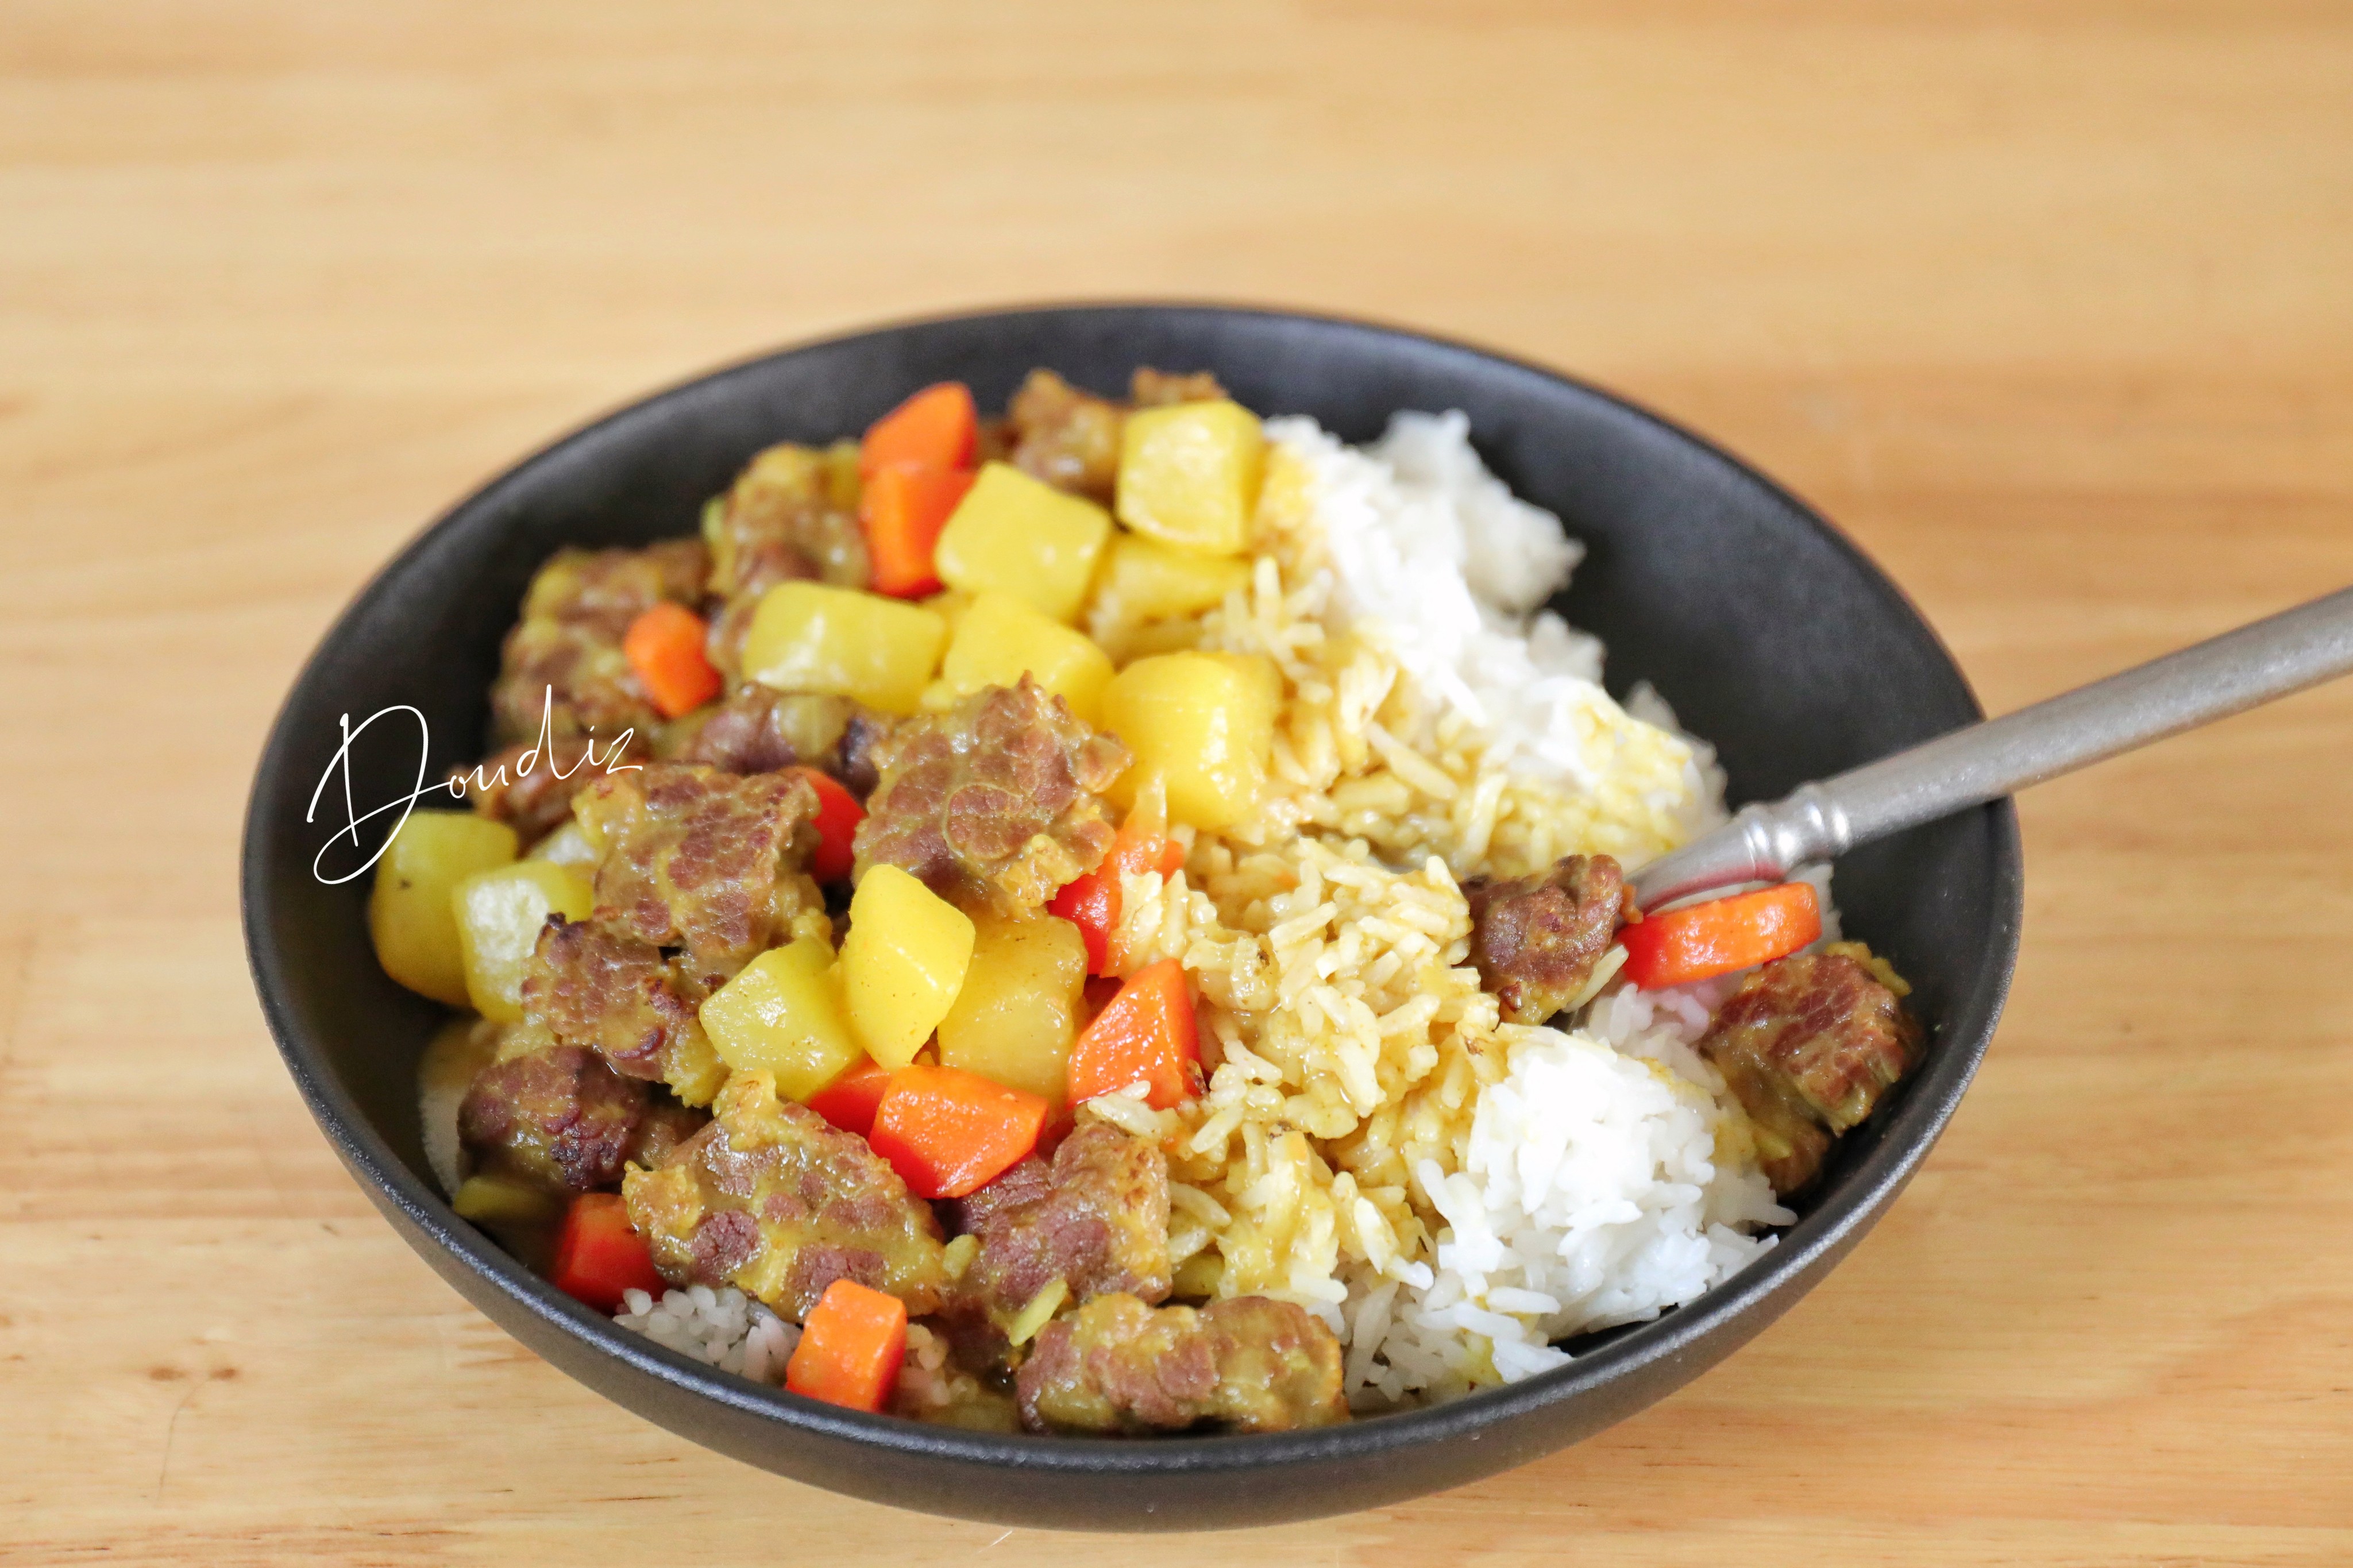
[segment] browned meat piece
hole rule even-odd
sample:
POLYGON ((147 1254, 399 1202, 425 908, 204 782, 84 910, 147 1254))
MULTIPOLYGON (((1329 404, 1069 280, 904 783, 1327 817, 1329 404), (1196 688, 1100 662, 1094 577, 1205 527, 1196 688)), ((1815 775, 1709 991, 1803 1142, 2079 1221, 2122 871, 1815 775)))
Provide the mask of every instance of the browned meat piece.
POLYGON ((703 527, 712 555, 712 591, 726 601, 712 627, 708 647, 713 662, 725 673, 738 672, 743 640, 761 595, 786 580, 819 580, 839 586, 865 588, 871 581, 871 566, 857 515, 860 489, 855 443, 845 442, 822 451, 786 443, 756 454, 725 495, 712 502, 703 527))
POLYGON ((631 1221, 648 1237, 659 1269, 675 1284, 734 1285, 797 1321, 835 1279, 844 1278, 898 1295, 916 1316, 936 1309, 944 1279, 941 1235, 930 1207, 912 1196, 898 1174, 859 1137, 832 1128, 817 1112, 776 1096, 770 1074, 755 1071, 731 1075, 714 1107, 715 1121, 674 1151, 659 1170, 630 1169, 623 1186, 631 1221))
POLYGON ((1131 402, 1138 408, 1226 399, 1229 395, 1211 373, 1174 374, 1159 372, 1149 367, 1138 367, 1133 374, 1131 383, 1131 402))
POLYGON ((1606 856, 1567 856, 1543 874, 1502 881, 1473 880, 1463 887, 1473 918, 1472 956, 1486 988, 1498 996, 1503 1018, 1509 1022, 1541 1025, 1576 998, 1591 979, 1595 963, 1610 946, 1618 927, 1634 915, 1618 861, 1606 856))
POLYGON ((592 763, 587 755, 591 742, 584 735, 554 736, 546 747, 518 742, 501 751, 473 767, 456 770, 449 775, 453 790, 470 800, 477 813, 512 826, 526 847, 571 818, 572 796, 602 771, 607 759, 600 749, 592 763))
POLYGON ((1918 1026, 1901 1005, 1897 988, 1909 989, 1860 944, 1840 944, 1828 952, 1781 958, 1752 973, 1720 1009, 1698 1047, 1722 1072, 1752 1121, 1763 1171, 1783 1196, 1799 1191, 1815 1178, 1832 1139, 1865 1120, 1881 1096, 1915 1063, 1922 1040, 1918 1026))
POLYGON ((617 1071, 631 1079, 662 1081, 690 1105, 708 1104, 725 1072, 697 1018, 698 990, 654 944, 615 923, 603 921, 570 922, 552 919, 543 929, 522 983, 522 1004, 528 1020, 542 1026, 562 1045, 595 1050, 617 1071))
POLYGON ((1221 1300, 1198 1310, 1185 1306, 1153 1308, 1133 1296, 1107 1293, 1041 1330, 1034 1353, 1018 1373, 1017 1392, 1025 1426, 1039 1432, 1133 1433, 1181 1430, 1207 1422, 1244 1432, 1267 1432, 1333 1425, 1349 1417, 1342 1389, 1343 1351, 1324 1322, 1293 1304, 1252 1296, 1221 1300))
POLYGON ((1098 1122, 1071 1133, 1050 1163, 1032 1157, 961 1201, 958 1228, 977 1237, 980 1248, 951 1293, 950 1316, 956 1321, 958 1346, 975 1360, 994 1359, 1006 1331, 1027 1305, 1054 1279, 1064 1280, 1073 1301, 1118 1291, 1157 1304, 1172 1289, 1167 1245, 1169 1202, 1166 1157, 1155 1143, 1098 1122))
POLYGON ((596 777, 575 800, 575 814, 591 838, 606 847, 596 878, 596 913, 657 947, 684 947, 691 976, 712 990, 792 927, 797 917, 822 909, 822 895, 802 868, 815 845, 816 793, 805 779, 779 773, 736 776, 700 765, 653 763, 636 771, 596 777))
POLYGON ((540 734, 543 716, 555 735, 592 732, 610 742, 625 728, 643 735, 660 720, 622 652, 626 630, 639 613, 666 599, 693 607, 702 596, 709 569, 708 554, 700 542, 670 540, 642 550, 558 551, 535 575, 525 597, 521 622, 510 632, 502 649, 501 672, 491 692, 495 736, 501 742, 526 742, 540 734))
POLYGON ((1076 389, 1050 370, 1033 369, 1009 404, 1009 421, 1014 442, 1011 462, 1022 470, 1055 487, 1109 504, 1115 484, 1124 416, 1120 404, 1076 389))
POLYGON ((1025 675, 1018 688, 989 687, 944 711, 902 721, 873 752, 881 776, 855 839, 857 877, 877 863, 901 866, 953 902, 1015 912, 1041 906, 1064 884, 1098 866, 1114 837, 1100 795, 1128 764, 1128 753, 1113 738, 1095 735, 1025 675))
POLYGON ((702 1119, 650 1092, 642 1082, 621 1077, 593 1052, 576 1047, 560 1046, 494 1062, 478 1074, 459 1108, 459 1136, 487 1168, 561 1194, 617 1185, 626 1162, 651 1163, 691 1131, 702 1119))
POLYGON ((837 746, 834 764, 828 770, 862 802, 871 796, 879 783, 878 749, 894 730, 894 721, 889 716, 856 705, 845 726, 837 746))
POLYGON ((816 766, 837 778, 862 798, 873 786, 872 746, 890 731, 891 721, 845 697, 780 692, 757 683, 744 683, 718 706, 679 755, 681 762, 704 763, 735 774, 770 772, 798 764, 816 766))

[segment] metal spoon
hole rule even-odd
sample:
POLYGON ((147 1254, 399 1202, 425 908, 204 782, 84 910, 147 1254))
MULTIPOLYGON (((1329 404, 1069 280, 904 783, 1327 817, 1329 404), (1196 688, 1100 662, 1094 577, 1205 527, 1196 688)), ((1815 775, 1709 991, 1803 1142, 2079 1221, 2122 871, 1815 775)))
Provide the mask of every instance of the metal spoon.
POLYGON ((1778 803, 1747 805, 1727 823, 1641 868, 1630 880, 1636 900, 1645 911, 1690 895, 1746 882, 1785 879, 1800 867, 1830 861, 1850 848, 2353 672, 2353 587, 2346 589, 2010 714, 1974 724, 1820 782, 1803 784, 1778 803))

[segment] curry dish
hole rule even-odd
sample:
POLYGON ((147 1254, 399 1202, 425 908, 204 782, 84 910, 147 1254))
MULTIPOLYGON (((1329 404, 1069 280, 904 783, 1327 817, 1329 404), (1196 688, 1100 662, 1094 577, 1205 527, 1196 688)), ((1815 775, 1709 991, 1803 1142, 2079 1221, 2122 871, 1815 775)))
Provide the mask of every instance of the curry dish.
MULTIPOLYGON (((456 808, 410 814, 378 862, 369 921, 386 973, 459 1012, 419 1069, 427 1152, 459 1211, 587 1306, 713 1364, 836 1405, 998 1430, 1112 1435, 1312 1427, 1530 1374, 1566 1358, 1553 1341, 1671 1308, 1746 1262, 1922 1048, 1894 969, 1836 934, 1818 881, 1757 889, 1641 919, 1622 869, 1705 825, 1722 792, 1703 743, 1607 697, 1516 586, 1480 586, 1482 544, 1458 554, 1470 628, 1563 685, 1609 767, 1545 771, 1542 734, 1513 752, 1475 681, 1450 699, 1428 647, 1378 614, 1341 500, 1356 449, 1263 422, 1205 375, 1137 371, 1121 400, 1033 371, 998 419, 954 383, 922 389, 856 440, 761 450, 686 539, 554 554, 532 579, 489 700, 495 750, 449 781, 456 808), (1595 1107, 1681 1140, 1628 1200, 1505 1176, 1499 1157, 1595 1107)), ((1556 584, 1574 556, 1482 470, 1450 479, 1467 531, 1507 502, 1556 584)), ((1408 498, 1440 493, 1400 447, 1389 466, 1408 498)))

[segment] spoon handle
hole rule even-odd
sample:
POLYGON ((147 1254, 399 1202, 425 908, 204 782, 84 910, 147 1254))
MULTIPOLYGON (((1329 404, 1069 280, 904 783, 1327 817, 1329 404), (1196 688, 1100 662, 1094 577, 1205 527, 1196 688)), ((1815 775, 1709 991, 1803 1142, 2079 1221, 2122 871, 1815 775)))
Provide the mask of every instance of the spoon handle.
POLYGON ((1857 846, 2353 672, 2353 588, 2348 588, 2002 717, 1976 723, 1820 782, 1802 785, 1778 803, 1746 805, 1730 822, 1641 869, 1631 880, 1637 900, 1645 910, 1682 897, 1743 882, 1783 879, 1802 866, 1828 861, 1857 846))

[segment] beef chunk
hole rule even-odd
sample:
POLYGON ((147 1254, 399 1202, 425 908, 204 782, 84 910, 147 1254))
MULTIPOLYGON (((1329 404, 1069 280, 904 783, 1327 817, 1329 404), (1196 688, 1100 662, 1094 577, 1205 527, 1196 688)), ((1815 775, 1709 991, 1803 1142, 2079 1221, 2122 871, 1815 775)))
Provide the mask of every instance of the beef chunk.
POLYGON ((547 746, 517 742, 493 754, 474 768, 455 770, 449 777, 454 791, 469 800, 477 813, 512 826, 526 847, 570 819, 573 795, 604 770, 605 755, 600 749, 594 763, 589 760, 590 741, 583 735, 554 736, 547 746))
POLYGON ((1138 367, 1131 377, 1131 402, 1138 408, 1226 399, 1229 395, 1210 372, 1185 374, 1164 373, 1148 367, 1138 367))
POLYGON ((856 517, 859 494, 856 446, 846 442, 823 451, 787 443, 758 452, 725 495, 713 502, 704 523, 712 555, 712 591, 726 601, 713 623, 708 651, 723 672, 738 673, 743 642, 759 599, 768 589, 789 580, 818 580, 839 586, 865 588, 871 581, 870 561, 856 517))
POLYGON ((1833 1136, 1863 1121, 1879 1100, 1918 1059, 1920 1028, 1899 1003, 1903 982, 1860 944, 1840 944, 1821 953, 1795 955, 1768 963, 1750 974, 1720 1009, 1698 1047, 1721 1070, 1752 1121, 1764 1172, 1780 1194, 1797 1193, 1816 1179, 1833 1136))
POLYGON ((770 1074, 754 1071, 731 1075, 714 1107, 715 1121, 675 1150, 658 1170, 630 1169, 623 1184, 631 1223, 649 1238, 658 1268, 675 1284, 735 1285, 796 1321, 806 1316, 829 1284, 843 1278, 900 1296, 913 1315, 935 1310, 944 1279, 940 1230, 930 1207, 913 1197, 901 1179, 860 1137, 831 1128, 817 1112, 776 1096, 770 1074))
POLYGON ((875 744, 891 731, 891 720, 845 697, 783 692, 749 681, 738 687, 709 716, 678 759, 740 774, 770 772, 796 765, 815 766, 837 778, 860 798, 871 793, 876 779, 871 754, 875 744))
POLYGON ((575 803, 575 813, 592 837, 607 847, 596 878, 597 916, 659 947, 683 947, 691 975, 706 989, 715 989, 807 912, 822 910, 822 895, 802 869, 816 843, 816 794, 805 779, 781 773, 738 776, 695 765, 659 763, 593 780, 575 803))
POLYGON ((459 1136, 484 1165, 561 1195, 617 1185, 626 1162, 656 1160, 702 1119, 649 1091, 645 1083, 619 1076, 590 1049, 560 1046, 493 1062, 480 1072, 459 1106, 459 1136))
POLYGON ((1576 998, 1591 979, 1595 963, 1610 946, 1617 928, 1634 912, 1618 861, 1606 856, 1567 856, 1543 874, 1502 881, 1475 880, 1465 887, 1473 921, 1472 956, 1486 988, 1497 996, 1505 1021, 1541 1026, 1576 998))
POLYGON ((877 864, 899 865, 959 905, 1015 912, 1041 906, 1064 884, 1098 866, 1114 837, 1100 795, 1127 765, 1127 752, 1114 739, 1092 734, 1058 697, 1048 696, 1025 675, 1018 688, 992 687, 946 710, 905 721, 873 750, 881 778, 855 838, 857 876, 877 864))
POLYGON ((639 613, 664 600, 692 606, 702 598, 709 569, 708 552, 700 542, 672 540, 642 550, 558 551, 535 575, 525 597, 522 618, 504 641, 501 675, 491 689, 495 737, 502 742, 526 742, 540 733, 543 713, 555 735, 591 733, 611 742, 626 728, 643 735, 660 720, 622 651, 627 628, 639 613))
POLYGON ((1011 401, 1008 408, 1013 465, 1050 485, 1109 504, 1113 497, 1124 412, 1117 403, 1076 389, 1050 370, 1033 369, 1011 401))
POLYGON ((522 986, 526 1019, 543 1026, 561 1044, 596 1051, 616 1071, 628 1078, 665 1082, 688 1104, 708 1104, 725 1071, 698 1022, 699 990, 655 945, 618 924, 602 921, 567 922, 555 918, 543 929, 522 986))
POLYGON ((1153 1308, 1132 1295, 1101 1295, 1040 1331, 1034 1352, 1017 1375, 1017 1392, 1024 1425, 1038 1432, 1132 1433, 1182 1430, 1207 1422, 1246 1433, 1335 1425, 1349 1416, 1342 1388, 1342 1350, 1335 1335, 1322 1321, 1296 1305, 1251 1296, 1222 1300, 1198 1310, 1185 1306, 1153 1308))
POLYGON ((1072 1301, 1119 1291, 1155 1304, 1172 1289, 1167 1247, 1169 1199, 1166 1157, 1155 1143, 1099 1122, 1080 1128, 1062 1142, 1050 1163, 1031 1157, 960 1202, 958 1228, 977 1237, 980 1248, 951 1293, 949 1314, 955 1322, 957 1342, 970 1360, 994 1360, 1007 1329, 1039 1292, 1058 1278, 1067 1283, 1072 1301))

